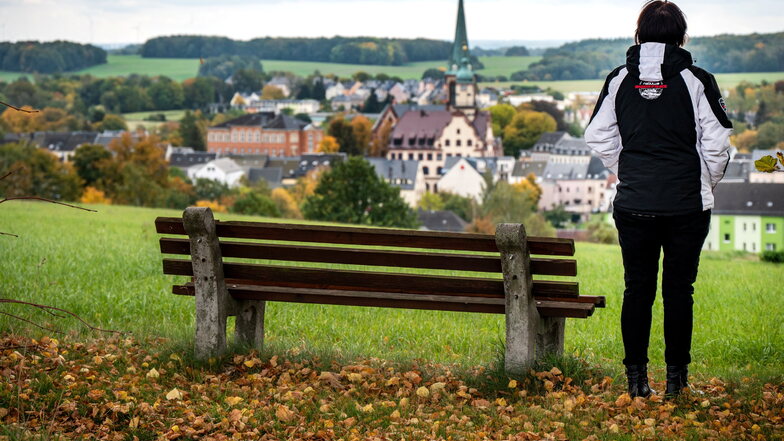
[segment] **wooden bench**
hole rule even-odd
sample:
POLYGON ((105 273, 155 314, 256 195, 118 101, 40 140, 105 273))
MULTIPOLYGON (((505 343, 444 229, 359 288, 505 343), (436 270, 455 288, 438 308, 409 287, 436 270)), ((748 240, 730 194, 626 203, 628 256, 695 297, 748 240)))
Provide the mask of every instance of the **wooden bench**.
POLYGON ((496 235, 268 223, 215 221, 209 208, 185 209, 183 218, 159 218, 155 221, 157 232, 166 235, 185 235, 189 238, 162 237, 159 243, 163 254, 190 255, 190 260, 163 258, 164 274, 192 277, 191 283, 173 286, 173 294, 196 296, 196 321, 195 354, 200 359, 220 356, 226 350, 226 322, 228 316, 236 316, 235 335, 239 342, 260 348, 263 344, 265 301, 271 301, 506 314, 505 368, 510 373, 521 373, 536 358, 548 352, 562 353, 565 317, 586 318, 606 303, 603 296, 579 296, 577 281, 533 280, 533 275, 576 276, 576 260, 532 256, 574 256, 574 241, 566 239, 527 237, 522 224, 499 224, 496 235), (378 271, 379 267, 478 272, 483 276, 455 276, 378 271), (314 268, 314 264, 353 264, 357 270, 314 268), (248 259, 262 259, 264 263, 245 263, 248 259), (251 239, 242 241, 225 239, 251 239))

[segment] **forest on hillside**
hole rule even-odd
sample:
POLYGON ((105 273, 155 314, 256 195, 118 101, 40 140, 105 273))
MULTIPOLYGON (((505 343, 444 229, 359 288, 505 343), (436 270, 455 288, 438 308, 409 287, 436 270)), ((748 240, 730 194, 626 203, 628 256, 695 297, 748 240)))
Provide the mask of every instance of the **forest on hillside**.
MULTIPOLYGON (((728 34, 709 37, 696 37, 689 40, 685 47, 692 55, 697 65, 713 73, 754 72, 777 72, 784 71, 784 32, 767 34, 732 35, 728 34)), ((528 69, 512 74, 511 79, 516 81, 527 80, 570 80, 603 78, 614 68, 624 63, 627 49, 635 43, 630 39, 589 39, 568 43, 556 48, 548 49, 541 60, 530 65, 528 69)))
POLYGON ((204 58, 225 55, 252 56, 265 60, 319 61, 355 64, 384 65, 400 65, 410 62, 447 59, 452 46, 451 42, 425 39, 392 39, 367 37, 297 38, 275 38, 271 37, 259 38, 248 41, 241 41, 223 37, 178 35, 158 37, 148 40, 141 48, 140 53, 143 57, 166 58, 204 58))
POLYGON ((66 41, 43 42, 33 41, 24 41, 15 43, 5 42, 0 42, 0 70, 18 72, 39 73, 43 74, 58 73, 77 70, 100 64, 106 63, 107 57, 106 51, 93 45, 75 43, 66 41))

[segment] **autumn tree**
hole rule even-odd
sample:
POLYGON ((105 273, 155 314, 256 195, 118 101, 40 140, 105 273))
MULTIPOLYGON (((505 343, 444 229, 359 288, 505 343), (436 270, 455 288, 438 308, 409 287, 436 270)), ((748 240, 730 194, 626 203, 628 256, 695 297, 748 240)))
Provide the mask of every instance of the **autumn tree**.
POLYGON ((424 210, 433 211, 438 211, 444 209, 444 202, 441 198, 438 193, 432 193, 428 191, 423 194, 420 198, 417 204, 417 207, 424 210))
POLYGON ((492 106, 488 109, 491 115, 493 133, 499 136, 503 136, 504 130, 509 124, 517 113, 515 107, 509 104, 502 103, 492 106))
POLYGON ((10 174, 0 182, 0 191, 5 197, 34 196, 55 200, 76 201, 81 194, 81 180, 71 165, 67 163, 61 163, 55 155, 30 143, 23 142, 0 145, 0 170, 12 171, 19 170, 21 172, 10 174))
POLYGON ((356 145, 359 150, 358 154, 363 155, 367 153, 370 149, 370 145, 372 134, 372 123, 368 118, 362 115, 356 115, 351 121, 351 126, 353 135, 356 141, 356 145))
POLYGON ((388 151, 388 148, 393 130, 393 124, 387 119, 381 126, 376 133, 371 142, 369 155, 376 157, 385 157, 388 151))
POLYGON ((541 112, 523 110, 516 114, 504 130, 504 138, 503 142, 505 154, 516 157, 518 157, 521 150, 530 149, 536 142, 543 133, 555 131, 557 127, 555 119, 547 113, 541 112))
POLYGON ((270 197, 277 207, 282 217, 292 219, 302 219, 302 214, 298 204, 292 196, 286 189, 280 187, 272 190, 270 194, 270 197))
POLYGON ((283 91, 279 88, 270 84, 266 84, 262 90, 261 99, 268 100, 279 100, 285 98, 283 91))
POLYGON ((335 137, 327 135, 323 137, 319 144, 317 148, 317 153, 323 153, 327 154, 336 153, 339 151, 340 147, 335 137))
POLYGON ((100 122, 95 125, 95 129, 98 131, 108 131, 129 130, 125 121, 121 116, 113 114, 105 114, 103 118, 100 122))
POLYGON ((349 122, 347 122, 343 115, 339 114, 330 121, 327 128, 327 134, 336 139, 341 151, 349 154, 350 155, 359 155, 361 152, 357 144, 353 129, 349 122))
POLYGON ((125 133, 121 138, 113 140, 108 146, 113 155, 111 159, 102 163, 103 178, 98 181, 98 186, 105 191, 116 203, 140 206, 159 206, 166 197, 169 186, 168 164, 165 159, 165 152, 157 137, 152 136, 135 139, 129 133, 125 133))
POLYGON ((388 184, 376 174, 374 167, 363 158, 353 155, 346 161, 335 164, 331 170, 323 172, 313 195, 307 198, 302 208, 303 214, 307 219, 334 222, 410 228, 416 227, 418 223, 415 213, 400 196, 399 189, 388 184))

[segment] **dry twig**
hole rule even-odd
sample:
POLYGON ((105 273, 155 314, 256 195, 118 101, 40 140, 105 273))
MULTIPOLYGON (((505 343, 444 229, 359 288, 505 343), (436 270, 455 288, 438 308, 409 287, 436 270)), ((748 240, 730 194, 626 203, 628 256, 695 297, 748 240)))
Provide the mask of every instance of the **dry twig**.
POLYGON ((26 113, 38 113, 41 111, 36 109, 29 110, 17 107, 7 103, 0 101, 0 104, 8 107, 17 111, 18 111, 26 113))
MULTIPOLYGON (((0 298, 0 303, 9 303, 30 306, 43 310, 57 317, 64 318, 66 317, 57 314, 53 311, 61 312, 74 318, 90 329, 95 331, 119 334, 126 334, 126 332, 99 328, 92 325, 87 322, 78 315, 70 311, 52 306, 38 304, 12 299, 0 298)), ((15 316, 14 317, 32 324, 40 328, 62 334, 62 332, 46 328, 24 319, 15 316)), ((11 315, 7 313, 0 311, 0 314, 11 315)))

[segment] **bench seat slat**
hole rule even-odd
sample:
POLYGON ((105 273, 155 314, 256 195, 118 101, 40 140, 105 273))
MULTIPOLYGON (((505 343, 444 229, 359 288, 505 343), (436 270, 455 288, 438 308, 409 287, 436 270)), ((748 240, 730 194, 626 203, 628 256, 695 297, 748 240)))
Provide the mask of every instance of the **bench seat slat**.
MULTIPOLYGON (((223 263, 224 274, 227 279, 236 279, 243 284, 270 285, 309 288, 399 292, 424 294, 491 297, 504 297, 503 281, 498 279, 374 272, 366 271, 330 270, 285 266, 231 263, 223 263)), ((579 293, 579 285, 575 282, 533 281, 533 295, 541 297, 576 297, 579 293)), ((193 276, 191 260, 163 259, 163 272, 170 275, 193 276)))
MULTIPOLYGON (((230 241, 220 241, 222 257, 261 259, 308 262, 315 262, 362 265, 472 271, 501 273, 500 256, 490 256, 421 252, 389 250, 351 249, 343 248, 251 243, 245 243, 230 241)), ((541 275, 576 276, 576 261, 571 259, 559 259, 531 258, 531 273, 541 275)), ((190 255, 190 243, 188 239, 170 238, 160 238, 161 253, 190 255)))
MULTIPOLYGON (((474 312, 504 314, 506 301, 502 298, 492 298, 407 294, 387 292, 347 291, 271 286, 237 285, 228 285, 229 294, 234 298, 240 300, 256 300, 353 306, 389 307, 394 308, 474 312)), ((585 318, 593 313, 593 304, 561 301, 537 301, 537 308, 542 316, 585 318)), ((174 285, 173 294, 191 296, 195 294, 192 283, 184 285, 174 285)))
MULTIPOLYGON (((354 227, 344 227, 298 224, 259 223, 255 222, 227 222, 215 221, 217 236, 222 237, 268 240, 281 240, 297 242, 309 242, 343 244, 390 246, 412 248, 494 252, 498 251, 494 235, 480 234, 433 232, 428 231, 381 229, 354 227)), ((574 256, 574 244, 572 239, 529 237, 528 241, 531 254, 567 256, 574 256)), ((155 222, 157 232, 163 234, 186 235, 181 218, 158 217, 155 222)))

